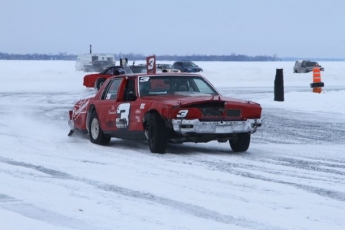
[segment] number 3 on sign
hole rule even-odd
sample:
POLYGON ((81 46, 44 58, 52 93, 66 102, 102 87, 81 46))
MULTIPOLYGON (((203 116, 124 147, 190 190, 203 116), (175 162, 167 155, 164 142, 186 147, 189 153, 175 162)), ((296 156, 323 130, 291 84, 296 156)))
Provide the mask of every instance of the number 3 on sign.
POLYGON ((148 68, 149 70, 153 70, 155 61, 155 59, 156 58, 152 57, 150 59, 149 57, 148 64, 148 68))

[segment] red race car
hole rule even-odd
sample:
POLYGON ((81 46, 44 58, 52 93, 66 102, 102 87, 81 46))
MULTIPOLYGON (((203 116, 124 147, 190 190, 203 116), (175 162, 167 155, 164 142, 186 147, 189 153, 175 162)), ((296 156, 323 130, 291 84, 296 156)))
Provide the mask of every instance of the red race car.
POLYGON ((114 75, 118 75, 123 74, 125 73, 124 68, 121 66, 112 66, 98 73, 90 74, 88 74, 84 76, 83 85, 86 87, 94 88, 99 89, 101 85, 105 82, 105 80, 114 75))
POLYGON ((260 105, 254 102, 230 98, 220 95, 208 80, 199 74, 179 73, 164 73, 154 74, 125 74, 111 77, 107 79, 98 91, 95 96, 78 101, 69 112, 69 123, 71 130, 69 134, 71 136, 75 130, 83 131, 89 134, 90 141, 96 144, 107 145, 113 137, 124 139, 147 139, 150 151, 154 153, 165 153, 168 142, 178 143, 187 142, 208 142, 214 140, 221 142, 229 142, 231 149, 235 152, 243 152, 248 149, 251 136, 261 125, 261 115, 262 109, 260 105))
POLYGON ((127 73, 139 73, 146 72, 146 66, 134 65, 135 64, 128 66, 129 65, 121 66, 112 66, 107 68, 99 73, 89 74, 84 76, 83 84, 85 87, 89 87, 94 88, 98 90, 105 81, 107 79, 114 75, 119 75, 127 73))

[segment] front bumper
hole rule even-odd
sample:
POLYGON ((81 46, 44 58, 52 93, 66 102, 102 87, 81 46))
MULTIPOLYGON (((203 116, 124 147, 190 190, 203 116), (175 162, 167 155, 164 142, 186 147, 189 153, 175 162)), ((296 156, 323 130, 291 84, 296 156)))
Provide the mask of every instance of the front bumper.
POLYGON ((68 136, 72 136, 75 130, 74 121, 73 120, 69 120, 68 123, 68 124, 70 128, 70 133, 69 131, 68 136))
POLYGON ((71 130, 74 130, 75 129, 74 122, 73 120, 68 120, 68 124, 71 130))
POLYGON ((189 120, 183 119, 172 119, 172 123, 174 131, 178 133, 183 135, 192 133, 199 134, 221 134, 240 133, 249 132, 253 133, 256 132, 257 127, 261 127, 262 119, 249 119, 245 121, 201 121, 198 119, 189 120))

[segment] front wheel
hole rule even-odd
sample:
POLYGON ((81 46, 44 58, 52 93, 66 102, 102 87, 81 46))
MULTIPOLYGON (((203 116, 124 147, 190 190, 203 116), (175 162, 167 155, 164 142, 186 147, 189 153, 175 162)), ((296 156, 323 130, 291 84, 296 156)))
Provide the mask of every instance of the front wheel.
POLYGON ((157 113, 152 113, 150 115, 147 127, 148 135, 148 139, 150 151, 153 153, 163 153, 166 151, 168 139, 168 131, 164 122, 160 115, 157 113))
POLYGON ((250 143, 251 133, 249 132, 247 133, 238 133, 234 139, 230 139, 229 141, 231 149, 235 152, 244 152, 248 150, 250 143))
POLYGON ((89 131, 90 141, 93 143, 101 145, 108 145, 110 141, 111 138, 103 133, 102 129, 101 129, 99 120, 96 112, 95 111, 91 113, 90 118, 89 127, 89 131))

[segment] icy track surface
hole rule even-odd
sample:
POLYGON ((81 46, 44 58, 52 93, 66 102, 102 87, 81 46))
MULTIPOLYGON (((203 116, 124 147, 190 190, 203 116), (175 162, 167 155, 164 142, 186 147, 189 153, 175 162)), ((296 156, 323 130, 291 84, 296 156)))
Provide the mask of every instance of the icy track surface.
POLYGON ((274 229, 325 229, 340 230, 345 229, 345 99, 344 63, 327 62, 322 64, 325 68, 322 77, 326 86, 322 94, 314 95, 308 87, 311 80, 311 74, 292 74, 293 62, 252 63, 206 62, 197 63, 206 70, 202 73, 225 95, 256 101, 262 105, 264 122, 263 127, 253 135, 250 147, 246 153, 236 154, 231 151, 228 143, 183 144, 169 145, 166 154, 152 154, 149 150, 147 143, 114 139, 105 147, 91 144, 87 136, 79 135, 68 137, 67 114, 77 100, 94 94, 95 90, 82 87, 83 72, 74 71, 74 62, 46 61, 0 61, 0 73, 2 80, 0 93, 0 230, 73 230, 106 230, 123 229, 160 230, 181 229, 185 230, 274 229), (285 102, 273 102, 273 83, 276 68, 284 68, 285 90, 285 102))

